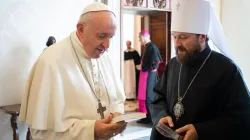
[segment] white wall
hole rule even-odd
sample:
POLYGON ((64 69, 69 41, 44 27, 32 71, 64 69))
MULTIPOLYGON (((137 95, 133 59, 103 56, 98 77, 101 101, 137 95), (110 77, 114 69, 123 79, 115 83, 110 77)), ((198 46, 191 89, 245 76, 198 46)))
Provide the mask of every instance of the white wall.
POLYGON ((123 16, 123 37, 122 44, 124 46, 123 49, 124 52, 127 48, 126 45, 126 41, 129 40, 131 41, 132 45, 131 47, 138 51, 139 55, 141 52, 141 45, 139 41, 139 34, 141 31, 141 17, 140 15, 132 14, 128 14, 124 13, 123 16))
POLYGON ((250 15, 249 17, 250 1, 248 0, 223 0, 222 3, 222 24, 231 50, 234 58, 236 62, 241 69, 245 80, 249 88, 250 86, 250 65, 249 61, 250 57, 250 40, 249 42, 250 33, 249 35, 250 29, 250 15))
MULTIPOLYGON (((61 40, 70 34, 74 30, 79 17, 84 7, 95 0, 52 0, 7 0, 1 1, 0 8, 0 72, 0 106, 21 103, 21 99, 23 94, 26 80, 31 66, 46 46, 47 37, 51 35, 55 36, 57 40, 61 40)), ((108 4, 117 15, 118 30, 116 35, 111 43, 111 48, 109 51, 113 58, 119 58, 113 60, 116 66, 120 66, 120 33, 119 29, 120 21, 120 1, 114 1, 108 4)), ((12 139, 12 131, 9 122, 9 116, 0 111, 0 140, 8 140, 12 139)), ((21 140, 25 139, 24 131, 26 131, 27 125, 19 124, 21 136, 21 140)), ((117 67, 117 73, 119 74, 121 68, 117 67)))
POLYGON ((46 46, 45 44, 49 35, 54 35, 58 41, 69 35, 75 29, 76 23, 81 12, 84 6, 90 2, 86 1, 79 0, 72 2, 69 0, 60 1, 62 0, 52 0, 54 1, 46 0, 40 1, 36 0, 32 1, 24 0, 9 0, 7 1, 2 1, 0 7, 0 15, 1 19, 0 26, 0 57, 1 61, 0 70, 1 71, 0 78, 0 106, 7 104, 20 103, 20 101, 27 76, 31 66, 36 59, 46 46))
POLYGON ((121 75, 120 71, 121 70, 120 65, 121 56, 120 58, 121 52, 121 44, 120 40, 121 36, 120 25, 120 0, 103 0, 104 3, 108 2, 108 5, 113 12, 115 13, 116 17, 117 28, 115 36, 112 39, 110 45, 109 51, 114 68, 116 72, 119 76, 121 75), (115 59, 112 59, 113 58, 115 59))
POLYGON ((131 41, 132 45, 131 47, 135 48, 134 47, 134 24, 135 20, 134 19, 135 15, 131 14, 123 14, 123 38, 122 42, 124 47, 123 46, 123 50, 124 52, 127 48, 126 45, 126 41, 129 40, 131 41))

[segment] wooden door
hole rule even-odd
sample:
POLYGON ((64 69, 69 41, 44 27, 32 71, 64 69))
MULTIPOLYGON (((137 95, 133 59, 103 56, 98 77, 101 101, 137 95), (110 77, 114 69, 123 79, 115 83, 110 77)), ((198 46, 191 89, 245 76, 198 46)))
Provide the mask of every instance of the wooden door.
POLYGON ((158 72, 160 76, 161 76, 164 71, 166 64, 170 59, 171 55, 171 45, 170 26, 170 13, 167 12, 165 13, 154 14, 150 16, 150 28, 151 40, 158 48, 160 52, 161 56, 163 60, 163 63, 161 63, 158 69, 158 72))

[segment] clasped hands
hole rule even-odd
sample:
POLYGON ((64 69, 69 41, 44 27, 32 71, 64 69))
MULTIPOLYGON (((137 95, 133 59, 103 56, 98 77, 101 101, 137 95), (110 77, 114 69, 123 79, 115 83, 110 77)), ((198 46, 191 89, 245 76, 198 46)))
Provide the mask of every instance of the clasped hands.
MULTIPOLYGON (((198 135, 196 130, 193 124, 187 124, 189 125, 185 125, 185 126, 180 128, 176 130, 175 130, 178 134, 185 133, 185 135, 180 137, 179 140, 196 140, 198 139, 198 135)), ((171 117, 170 116, 166 116, 168 117, 161 118, 159 122, 163 124, 165 124, 171 127, 174 127, 174 124, 171 117)))
POLYGON ((109 139, 120 133, 121 133, 126 129, 127 123, 123 121, 122 122, 114 123, 110 123, 114 117, 121 115, 120 113, 113 113, 115 114, 111 114, 107 117, 101 120, 96 120, 95 125, 94 131, 95 135, 95 139, 109 139))

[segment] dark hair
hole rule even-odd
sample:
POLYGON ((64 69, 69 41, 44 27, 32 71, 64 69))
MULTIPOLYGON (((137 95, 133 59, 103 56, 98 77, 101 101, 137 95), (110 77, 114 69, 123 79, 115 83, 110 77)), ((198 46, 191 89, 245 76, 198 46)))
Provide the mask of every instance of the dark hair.
MULTIPOLYGON (((207 35, 206 38, 206 43, 208 43, 209 39, 207 35)), ((198 37, 203 34, 196 34, 197 38, 198 37)))
POLYGON ((129 40, 125 41, 128 42, 131 44, 133 43, 129 40))
POLYGON ((208 36, 207 38, 206 36, 206 42, 210 41, 209 40, 208 36))
POLYGON ((56 40, 55 37, 51 36, 50 36, 47 41, 46 44, 47 48, 48 47, 54 44, 55 42, 56 44, 56 40))

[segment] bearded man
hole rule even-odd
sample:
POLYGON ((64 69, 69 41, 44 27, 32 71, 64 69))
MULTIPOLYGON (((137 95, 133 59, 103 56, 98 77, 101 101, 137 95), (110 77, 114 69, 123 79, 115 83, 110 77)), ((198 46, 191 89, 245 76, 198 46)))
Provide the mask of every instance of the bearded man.
MULTIPOLYGON (((212 8, 208 0, 189 0, 187 1, 177 0, 173 1, 172 20, 171 30, 173 38, 177 56, 170 60, 167 65, 164 74, 154 88, 155 97, 152 103, 152 116, 155 126, 159 122, 171 127, 178 133, 184 137, 184 140, 219 140, 224 139, 228 140, 243 139, 250 139, 249 131, 250 129, 250 104, 249 91, 244 81, 240 70, 230 57, 231 56, 228 52, 224 34, 221 25, 212 8), (216 46, 221 50, 222 54, 211 50, 208 44, 208 38, 210 38, 216 46)), ((151 140, 160 140, 167 139, 154 128, 152 129, 151 140)))

